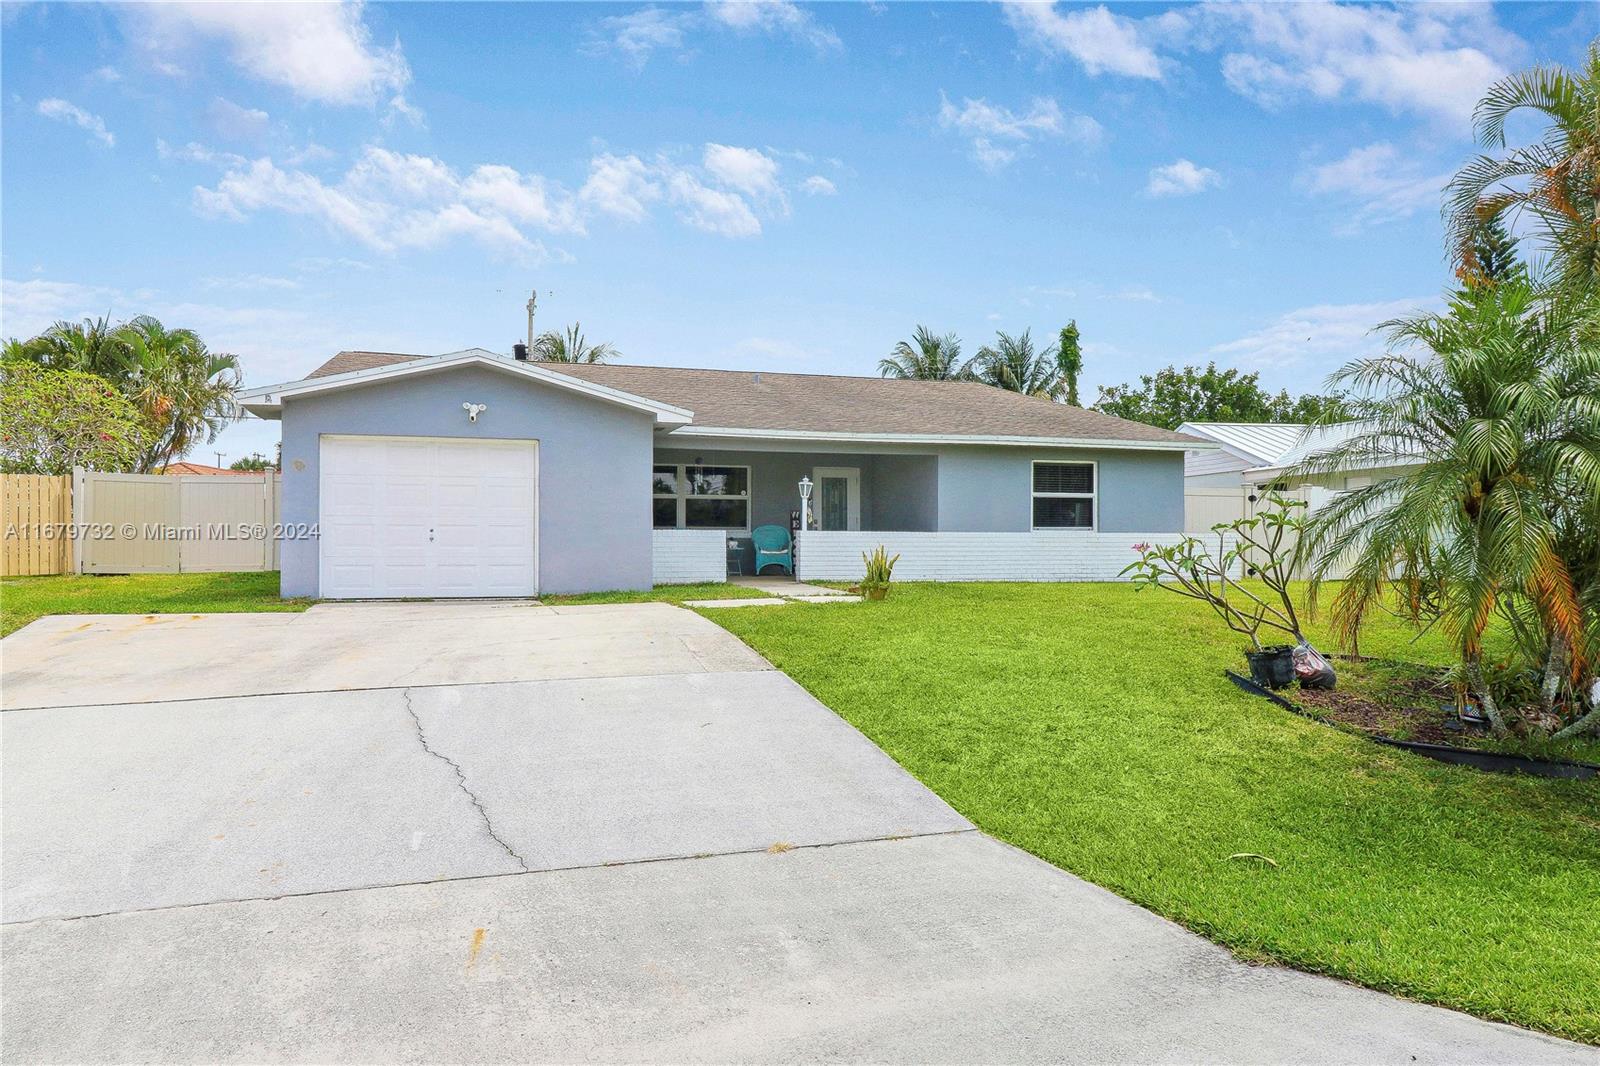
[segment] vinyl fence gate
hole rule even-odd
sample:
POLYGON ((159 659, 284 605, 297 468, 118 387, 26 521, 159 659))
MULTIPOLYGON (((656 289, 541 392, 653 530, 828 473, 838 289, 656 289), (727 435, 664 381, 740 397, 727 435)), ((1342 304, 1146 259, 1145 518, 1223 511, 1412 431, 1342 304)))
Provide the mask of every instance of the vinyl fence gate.
POLYGON ((141 475, 78 471, 74 473, 73 502, 79 536, 73 541, 78 573, 97 574, 263 571, 278 569, 278 548, 275 528, 279 511, 279 478, 275 472, 234 475, 141 475))

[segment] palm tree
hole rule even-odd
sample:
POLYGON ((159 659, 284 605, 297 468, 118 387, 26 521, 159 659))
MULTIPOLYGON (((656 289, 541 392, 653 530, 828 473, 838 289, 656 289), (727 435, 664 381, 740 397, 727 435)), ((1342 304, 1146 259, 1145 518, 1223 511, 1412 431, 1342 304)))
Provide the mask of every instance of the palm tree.
POLYGON ((81 322, 57 321, 43 333, 26 341, 6 341, 5 358, 22 358, 56 369, 70 369, 114 379, 120 363, 115 327, 104 317, 97 319, 86 318, 81 322))
MULTIPOLYGON (((1483 663, 1483 637, 1496 614, 1515 630, 1536 635, 1528 666, 1543 673, 1539 710, 1524 717, 1549 717, 1561 690, 1579 707, 1600 659, 1600 340, 1600 300, 1572 291, 1542 299, 1526 279, 1512 278, 1492 286, 1476 286, 1457 295, 1447 312, 1385 323, 1391 352, 1345 365, 1329 382, 1354 389, 1346 402, 1363 428, 1302 467, 1307 475, 1404 465, 1400 474, 1343 494, 1312 517, 1303 548, 1313 565, 1313 591, 1343 563, 1349 570, 1333 604, 1333 622, 1348 642, 1369 610, 1391 602, 1396 590, 1411 617, 1438 623, 1455 643, 1462 675, 1498 734, 1508 730, 1507 716, 1483 663)), ((1593 709, 1557 734, 1594 725, 1593 709)))
POLYGON ((153 445, 141 456, 139 471, 154 471, 180 459, 201 441, 210 442, 239 415, 235 395, 241 383, 240 365, 235 355, 210 352, 199 336, 189 329, 168 329, 152 316, 138 316, 114 333, 119 372, 111 376, 157 434, 153 445))
POLYGON ((1075 320, 1071 320, 1068 325, 1061 330, 1056 350, 1057 366, 1065 386, 1065 403, 1074 406, 1080 406, 1078 387, 1078 379, 1083 369, 1083 361, 1080 344, 1080 335, 1075 320))
POLYGON ((890 356, 879 361, 880 376, 889 378, 927 380, 956 380, 962 376, 960 357, 961 346, 956 334, 935 335, 925 326, 917 325, 911 341, 902 340, 895 345, 890 356))
POLYGON ((1037 353, 1028 330, 1024 330, 1022 335, 1014 337, 1000 330, 993 346, 983 346, 966 368, 975 379, 998 388, 1031 396, 1055 399, 1063 393, 1064 385, 1056 364, 1056 349, 1052 347, 1037 353))
POLYGON ((1475 110, 1475 131, 1479 144, 1502 153, 1499 158, 1482 154, 1456 174, 1445 210, 1459 273, 1470 285, 1481 272, 1473 242, 1482 220, 1527 212, 1540 224, 1560 260, 1562 274, 1569 281, 1600 282, 1600 221, 1596 212, 1596 197, 1600 192, 1600 40, 1591 42, 1585 63, 1575 71, 1559 66, 1539 66, 1506 77, 1490 88, 1475 110), (1505 124, 1514 113, 1523 110, 1538 112, 1550 122, 1541 140, 1506 153, 1505 124))
POLYGON ((621 354, 611 343, 589 344, 579 328, 581 324, 575 322, 562 333, 551 331, 540 334, 535 340, 532 351, 537 360, 572 363, 600 363, 615 358, 620 358, 621 354))

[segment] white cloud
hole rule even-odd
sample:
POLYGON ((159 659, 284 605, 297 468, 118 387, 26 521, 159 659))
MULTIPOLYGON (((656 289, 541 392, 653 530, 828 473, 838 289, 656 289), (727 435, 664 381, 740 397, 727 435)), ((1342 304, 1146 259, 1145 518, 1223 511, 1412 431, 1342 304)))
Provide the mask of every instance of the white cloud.
POLYGON ((398 122, 403 121, 416 129, 425 129, 427 124, 424 111, 410 104, 403 93, 397 93, 388 101, 388 110, 381 122, 387 128, 392 127, 398 122))
POLYGON ((1153 49, 1140 40, 1140 21, 1113 14, 1104 6, 1060 12, 1053 3, 1007 2, 1004 9, 1007 19, 1020 36, 1045 52, 1072 56, 1091 75, 1110 73, 1149 79, 1161 79, 1160 61, 1153 49))
POLYGON ((70 320, 105 315, 120 295, 115 290, 103 287, 35 278, 24 281, 0 280, 0 336, 24 338, 35 336, 58 320, 70 320))
POLYGON ((705 146, 703 164, 707 172, 721 184, 756 199, 784 203, 784 194, 778 182, 779 165, 773 158, 756 149, 710 143, 705 146))
POLYGON ((969 139, 974 157, 987 170, 998 171, 1016 159, 1023 144, 1045 138, 1062 138, 1088 146, 1099 144, 1104 130, 1097 121, 1086 115, 1065 115, 1056 101, 1048 97, 1035 97, 1026 113, 1018 113, 1002 106, 989 104, 986 100, 965 98, 959 108, 942 92, 938 121, 942 128, 955 130, 969 139))
POLYGON ((582 233, 584 228, 574 198, 558 189, 552 188, 541 175, 523 175, 512 167, 501 165, 485 165, 477 168, 460 186, 460 195, 467 202, 495 212, 514 222, 533 225, 550 231, 582 233))
POLYGON ((48 98, 40 101, 37 107, 38 114, 51 119, 69 123, 89 132, 93 138, 109 148, 115 145, 115 136, 109 131, 101 118, 65 100, 57 98, 48 98))
POLYGON ((821 175, 812 175, 804 180, 801 184, 801 190, 810 195, 821 195, 832 196, 837 194, 837 188, 834 182, 821 175))
POLYGON ((1090 74, 1110 73, 1159 80, 1163 74, 1162 50, 1221 54, 1220 69, 1231 88, 1269 108, 1308 98, 1326 101, 1355 101, 1459 123, 1467 119, 1485 87, 1526 56, 1526 43, 1500 26, 1489 4, 1343 4, 1320 0, 1292 3, 1205 3, 1138 18, 1115 14, 1103 6, 1064 11, 1052 3, 1006 3, 1005 16, 1022 41, 1045 52, 1073 57, 1090 74))
POLYGON ((1466 6, 1421 4, 1396 7, 1309 2, 1289 4, 1213 4, 1204 9, 1207 15, 1245 38, 1224 56, 1221 67, 1228 84, 1236 91, 1270 108, 1307 96, 1322 100, 1353 99, 1382 106, 1392 112, 1410 112, 1459 122, 1467 120, 1484 89, 1507 71, 1503 61, 1520 51, 1521 42, 1498 27, 1491 9, 1469 10, 1466 6))
POLYGON ((710 0, 705 9, 712 21, 741 32, 760 32, 775 35, 786 35, 819 51, 841 48, 841 40, 832 29, 817 22, 811 14, 788 0, 710 0))
POLYGON ((257 140, 266 132, 270 124, 270 116, 263 110, 247 108, 219 96, 214 99, 207 109, 207 120, 218 135, 230 140, 257 140))
POLYGON ((1352 150, 1339 160, 1312 168, 1301 177, 1302 185, 1314 194, 1330 194, 1341 198, 1352 207, 1350 218, 1340 229, 1345 232, 1410 216, 1419 210, 1439 207, 1444 187, 1452 177, 1448 171, 1431 174, 1424 173, 1418 164, 1403 155, 1390 143, 1380 142, 1352 150))
POLYGON ((648 215, 650 205, 661 199, 662 189, 654 178, 650 166, 634 155, 621 157, 603 153, 591 161, 590 174, 578 196, 583 203, 603 213, 626 222, 642 222, 648 215))
MULTIPOLYGON (((1212 346, 1207 355, 1246 370, 1302 367, 1325 375, 1351 359, 1380 352, 1382 342, 1371 331, 1383 321, 1437 305, 1437 299, 1418 298, 1369 303, 1315 306, 1288 311, 1264 327, 1234 341, 1212 346)), ((1312 383, 1307 380, 1304 391, 1311 391, 1312 383)))
POLYGON ((251 161, 191 145, 178 150, 159 144, 164 157, 217 164, 226 170, 213 186, 197 186, 192 203, 203 216, 240 221, 262 211, 304 216, 378 251, 433 247, 457 238, 468 238, 492 249, 526 258, 546 254, 530 231, 581 235, 596 215, 636 224, 647 219, 654 204, 669 200, 687 225, 737 239, 761 233, 761 217, 787 215, 790 206, 777 161, 757 149, 717 144, 705 144, 700 165, 687 165, 665 154, 647 162, 636 155, 597 154, 590 162, 587 180, 576 192, 539 174, 527 174, 502 164, 483 164, 463 175, 441 160, 369 145, 341 177, 330 181, 265 157, 251 161))
POLYGON ((107 65, 96 69, 94 76, 100 80, 110 83, 120 82, 122 75, 114 66, 107 65))
POLYGON ((811 13, 786 0, 714 0, 695 10, 646 7, 624 15, 604 17, 594 27, 587 49, 595 52, 614 51, 641 68, 657 50, 688 54, 692 51, 691 35, 702 30, 721 30, 750 35, 785 36, 823 53, 843 47, 836 32, 817 21, 811 13))
POLYGON ((286 88, 302 99, 337 105, 369 105, 404 91, 412 77, 398 40, 388 47, 373 44, 360 0, 342 3, 172 3, 130 6, 125 11, 139 29, 152 56, 192 42, 223 43, 236 67, 261 81, 286 88))
POLYGON ((217 166, 243 166, 249 162, 245 157, 234 153, 220 151, 196 142, 190 142, 184 145, 175 147, 159 137, 156 143, 158 157, 164 160, 172 160, 217 166))
POLYGON ((1145 192, 1148 197, 1171 197, 1193 195, 1221 183, 1221 175, 1215 170, 1199 166, 1184 157, 1172 163, 1152 168, 1149 174, 1145 192))
POLYGON ((337 158, 337 153, 323 145, 313 142, 309 142, 303 146, 292 150, 283 158, 286 164, 292 166, 299 166, 309 163, 325 162, 337 158))
POLYGON ((678 205, 680 219, 691 226, 729 238, 745 238, 760 235, 761 224, 747 202, 737 194, 706 186, 694 175, 684 170, 676 170, 669 177, 667 186, 673 202, 678 205))

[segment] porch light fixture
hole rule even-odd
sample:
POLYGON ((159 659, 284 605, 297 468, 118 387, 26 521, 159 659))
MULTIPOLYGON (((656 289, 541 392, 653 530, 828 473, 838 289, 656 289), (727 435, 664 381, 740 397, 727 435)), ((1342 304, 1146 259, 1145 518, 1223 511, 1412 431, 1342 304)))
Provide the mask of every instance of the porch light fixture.
POLYGON ((462 403, 462 408, 466 411, 470 422, 474 423, 478 420, 478 416, 487 409, 487 405, 475 403, 469 401, 462 403))
POLYGON ((813 484, 808 475, 803 475, 798 485, 802 505, 800 511, 801 518, 800 529, 805 530, 816 528, 809 502, 812 496, 813 484))

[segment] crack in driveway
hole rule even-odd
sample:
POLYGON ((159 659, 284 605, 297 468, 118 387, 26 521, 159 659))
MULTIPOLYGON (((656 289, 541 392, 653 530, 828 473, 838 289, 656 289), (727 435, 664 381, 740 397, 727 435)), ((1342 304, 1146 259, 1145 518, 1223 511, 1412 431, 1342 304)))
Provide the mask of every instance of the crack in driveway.
POLYGON ((431 747, 426 737, 422 723, 412 703, 412 689, 408 687, 401 690, 405 708, 413 723, 418 740, 425 752, 447 764, 454 772, 460 788, 477 811, 489 836, 515 860, 523 872, 532 872, 527 863, 497 832, 483 803, 468 785, 464 772, 456 761, 431 747))

